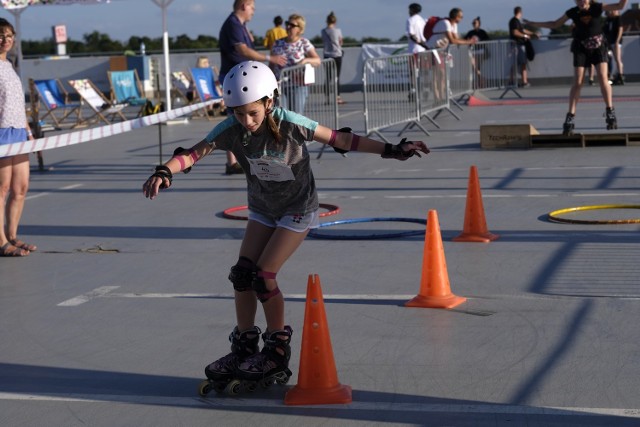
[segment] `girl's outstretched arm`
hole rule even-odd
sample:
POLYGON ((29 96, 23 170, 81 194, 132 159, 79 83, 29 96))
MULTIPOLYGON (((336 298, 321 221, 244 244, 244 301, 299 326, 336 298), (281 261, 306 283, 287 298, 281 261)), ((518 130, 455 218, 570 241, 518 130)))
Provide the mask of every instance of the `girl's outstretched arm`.
POLYGON ((405 160, 416 154, 420 157, 419 151, 426 154, 430 152, 425 143, 421 141, 406 141, 406 137, 397 146, 352 133, 350 128, 343 128, 339 130, 333 130, 319 124, 313 137, 315 141, 332 146, 334 150, 340 153, 345 153, 351 151, 356 151, 379 154, 384 158, 394 158, 400 160, 405 160))
POLYGON ((158 194, 161 189, 169 188, 172 182, 173 175, 181 171, 188 173, 193 165, 200 159, 213 151, 216 147, 211 145, 204 139, 186 151, 180 147, 174 151, 174 156, 163 165, 156 167, 155 173, 151 175, 143 185, 143 194, 150 199, 154 199, 158 194))

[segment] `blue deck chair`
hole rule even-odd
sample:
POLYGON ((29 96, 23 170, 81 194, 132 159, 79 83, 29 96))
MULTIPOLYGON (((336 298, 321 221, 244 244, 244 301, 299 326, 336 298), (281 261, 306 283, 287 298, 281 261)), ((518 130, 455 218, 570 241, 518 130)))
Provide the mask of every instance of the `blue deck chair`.
MULTIPOLYGON (((200 102, 212 100, 212 99, 217 101, 212 105, 216 107, 221 107, 223 103, 222 95, 218 90, 216 83, 216 77, 212 68, 208 67, 204 68, 195 67, 190 69, 195 91, 200 102)), ((208 113, 211 107, 206 107, 202 109, 206 118, 210 117, 208 113)))
POLYGON ((71 128, 78 126, 82 122, 81 111, 81 103, 70 103, 68 94, 59 79, 36 80, 30 79, 38 94, 38 98, 39 104, 43 106, 48 111, 39 118, 43 121, 47 118, 51 119, 55 128, 59 129, 65 120, 75 114, 76 119, 71 128), (61 115, 56 115, 56 112, 61 112, 61 115))
POLYGON ((135 69, 124 71, 109 71, 107 72, 111 88, 111 101, 117 104, 125 104, 134 107, 139 107, 136 117, 140 117, 148 100, 144 97, 141 83, 138 76, 137 71, 135 69))

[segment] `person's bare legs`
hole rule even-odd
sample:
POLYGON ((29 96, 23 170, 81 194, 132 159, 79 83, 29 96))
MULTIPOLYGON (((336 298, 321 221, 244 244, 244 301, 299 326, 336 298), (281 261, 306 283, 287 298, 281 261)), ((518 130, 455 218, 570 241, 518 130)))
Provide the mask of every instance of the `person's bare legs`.
POLYGON ((574 67, 574 81, 572 86, 570 90, 569 99, 569 113, 573 114, 575 115, 577 104, 579 100, 581 92, 582 85, 584 80, 585 71, 585 67, 574 67))
POLYGON ((0 216, 0 222, 3 226, 0 232, 0 247, 10 241, 17 239, 18 227, 22 214, 29 184, 29 159, 28 154, 22 154, 16 156, 0 159, 0 197, 2 201, 0 216))
POLYGON ((601 63, 596 65, 597 72, 598 76, 598 80, 600 87, 602 96, 604 101, 607 108, 613 108, 612 94, 612 90, 611 86, 608 81, 608 65, 605 61, 601 63))

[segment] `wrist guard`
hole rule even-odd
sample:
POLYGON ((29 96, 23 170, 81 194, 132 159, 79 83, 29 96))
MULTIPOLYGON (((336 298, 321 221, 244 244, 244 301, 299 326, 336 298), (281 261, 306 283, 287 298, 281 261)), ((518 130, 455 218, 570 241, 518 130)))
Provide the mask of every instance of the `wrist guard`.
POLYGON ((160 189, 165 189, 170 187, 172 183, 173 174, 169 168, 163 165, 155 167, 155 173, 150 176, 153 177, 158 177, 162 179, 162 184, 160 185, 160 189))
POLYGON ((412 142, 406 141, 406 138, 403 138, 398 145, 394 145, 387 143, 385 144, 384 151, 381 156, 383 158, 388 158, 395 159, 403 161, 411 157, 415 154, 421 157, 414 149, 404 148, 412 142))

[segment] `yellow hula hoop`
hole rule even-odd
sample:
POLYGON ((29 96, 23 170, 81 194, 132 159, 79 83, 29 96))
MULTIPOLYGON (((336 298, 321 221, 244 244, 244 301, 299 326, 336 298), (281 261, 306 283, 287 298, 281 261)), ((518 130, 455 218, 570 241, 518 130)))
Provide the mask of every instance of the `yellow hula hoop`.
POLYGON ((640 205, 609 204, 611 205, 599 205, 575 207, 567 208, 553 211, 548 214, 548 219, 553 222, 576 224, 623 224, 640 223, 640 219, 610 220, 586 220, 568 219, 557 216, 563 214, 581 211, 608 209, 640 209, 640 205))

